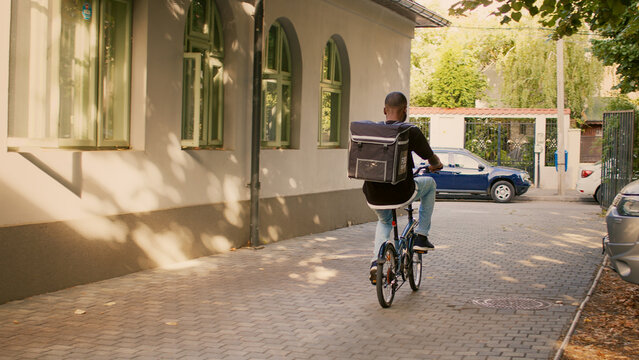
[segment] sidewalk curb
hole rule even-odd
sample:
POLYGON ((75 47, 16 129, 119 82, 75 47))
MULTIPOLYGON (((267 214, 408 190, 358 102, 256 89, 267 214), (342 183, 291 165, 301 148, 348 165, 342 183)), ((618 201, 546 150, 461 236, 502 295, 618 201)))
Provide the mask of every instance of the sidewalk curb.
POLYGON ((580 320, 581 314, 587 303, 590 299, 595 289, 599 282, 603 270, 606 266, 608 258, 608 255, 606 254, 599 267, 598 272, 587 294, 576 313, 574 318, 568 331, 565 336, 563 341, 561 345, 557 351, 553 360, 560 360, 562 357, 566 347, 567 347, 573 334, 579 320, 580 320))
POLYGON ((535 195, 531 196, 523 195, 517 198, 522 201, 550 201, 573 202, 579 202, 590 203, 597 204, 593 199, 587 197, 571 196, 547 195, 535 195))

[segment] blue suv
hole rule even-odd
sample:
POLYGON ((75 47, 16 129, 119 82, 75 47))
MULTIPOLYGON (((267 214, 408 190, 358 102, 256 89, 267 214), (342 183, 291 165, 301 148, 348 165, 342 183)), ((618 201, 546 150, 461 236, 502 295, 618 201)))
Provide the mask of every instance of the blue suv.
MULTIPOLYGON (((515 196, 525 194, 531 185, 529 174, 525 170, 491 165, 485 160, 465 149, 457 148, 433 148, 434 152, 440 159, 444 166, 442 170, 436 173, 421 173, 425 176, 430 176, 436 181, 438 194, 457 194, 490 195, 493 200, 500 203, 510 202, 515 196)), ((414 154, 414 162, 418 168, 426 162, 414 154)))

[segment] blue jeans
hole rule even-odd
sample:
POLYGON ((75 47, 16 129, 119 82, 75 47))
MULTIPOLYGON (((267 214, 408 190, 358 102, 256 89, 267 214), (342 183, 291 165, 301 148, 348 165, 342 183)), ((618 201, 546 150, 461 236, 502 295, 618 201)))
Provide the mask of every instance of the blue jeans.
MULTIPOLYGON (((416 229, 416 233, 427 236, 429 232, 431 224, 431 219, 435 203, 436 187, 435 181, 430 177, 422 176, 414 178, 417 189, 417 193, 415 201, 420 200, 419 215, 419 223, 416 229)), ((392 210, 388 209, 379 210, 375 210, 378 217, 378 221, 376 229, 373 260, 377 260, 380 247, 390 238, 390 234, 392 230, 392 210)))

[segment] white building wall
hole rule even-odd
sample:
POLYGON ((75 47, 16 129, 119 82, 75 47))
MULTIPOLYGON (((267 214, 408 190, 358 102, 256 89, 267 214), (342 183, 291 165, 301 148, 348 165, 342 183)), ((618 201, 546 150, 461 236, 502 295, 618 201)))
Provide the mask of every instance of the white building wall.
MULTIPOLYGON (((77 229, 97 238, 120 237, 118 224, 107 224, 100 216, 153 211, 214 203, 228 203, 227 218, 229 222, 246 225, 247 219, 241 217, 236 204, 249 199, 250 130, 251 108, 253 9, 251 3, 238 1, 217 1, 223 19, 230 19, 224 26, 226 56, 224 86, 225 149, 221 150, 181 150, 180 145, 183 34, 188 0, 135 1, 134 5, 132 85, 131 151, 91 151, 24 149, 19 152, 7 151, 9 41, 11 13, 11 1, 2 1, 0 6, 0 77, 0 168, 0 227, 86 218, 86 229, 77 229), (106 229, 102 232, 89 231, 101 224, 106 229)), ((294 150, 262 150, 262 197, 298 195, 357 188, 362 184, 346 177, 346 149, 318 149, 319 85, 322 53, 327 40, 335 33, 344 39, 350 64, 350 120, 383 120, 383 99, 389 91, 409 91, 410 43, 413 32, 413 23, 368 0, 339 1, 333 0, 271 0, 265 2, 265 35, 275 19, 286 18, 293 24, 299 42, 301 58, 292 60, 296 66, 301 66, 301 106, 298 110, 299 144, 294 150)))
MULTIPOLYGON (((8 132, 8 123, 7 119, 8 109, 8 95, 9 73, 9 54, 11 2, 7 1, 2 1, 0 4, 0 156, 6 152, 7 142, 6 135, 8 132)), ((5 171, 0 171, 1 173, 5 171)))
MULTIPOLYGON (((566 145, 568 153, 568 166, 565 174, 563 186, 564 189, 575 189, 579 170, 580 146, 581 133, 579 129, 569 129, 568 131, 566 145)), ((540 188, 549 189, 558 189, 559 185, 559 173, 554 166, 544 166, 544 162, 543 152, 541 156, 542 165, 541 167, 540 188)))
POLYGON ((465 120, 463 116, 437 115, 432 115, 430 122, 430 145, 433 147, 448 147, 463 148, 464 146, 465 120))
POLYGON ((403 91, 408 97, 410 66, 410 42, 413 32, 413 25, 395 14, 390 14, 377 6, 371 6, 370 1, 300 1, 273 0, 266 2, 268 7, 265 13, 265 30, 279 17, 291 19, 303 48, 302 54, 303 76, 300 143, 299 150, 263 150, 262 155, 262 196, 267 197, 331 191, 361 187, 361 181, 348 179, 346 175, 347 161, 347 149, 317 149, 320 88, 319 84, 322 55, 325 44, 335 33, 345 41, 350 67, 350 121, 367 120, 384 121, 383 107, 386 94, 391 91, 403 91), (396 54, 403 54, 398 59, 396 54), (326 15, 316 16, 321 13, 326 15))

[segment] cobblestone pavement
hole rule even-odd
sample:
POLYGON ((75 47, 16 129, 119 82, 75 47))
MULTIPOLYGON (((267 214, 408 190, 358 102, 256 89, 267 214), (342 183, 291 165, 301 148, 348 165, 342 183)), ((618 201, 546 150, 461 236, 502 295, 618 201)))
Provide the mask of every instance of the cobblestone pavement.
POLYGON ((367 280, 375 222, 266 245, 262 250, 245 249, 182 263, 173 268, 146 271, 0 305, 0 359, 368 359, 382 357, 401 359, 546 359, 552 356, 587 291, 602 258, 600 244, 606 227, 598 205, 574 202, 523 201, 503 205, 485 201, 436 202, 431 238, 438 248, 425 257, 424 280, 418 293, 405 286, 397 292, 392 308, 382 310, 377 301, 374 287, 367 280), (551 305, 541 310, 520 310, 481 307, 472 300, 502 298, 533 298, 551 305))

